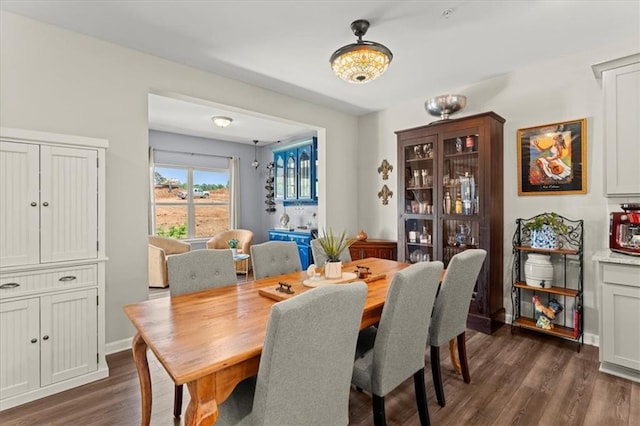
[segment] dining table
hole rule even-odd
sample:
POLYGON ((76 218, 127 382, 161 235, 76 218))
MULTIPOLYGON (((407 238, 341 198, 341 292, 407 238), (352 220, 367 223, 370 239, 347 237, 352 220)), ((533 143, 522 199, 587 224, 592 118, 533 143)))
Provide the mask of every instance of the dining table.
MULTIPOLYGON (((264 295, 278 288, 282 288, 279 283, 291 284, 293 293, 282 297, 291 297, 313 289, 303 284, 308 278, 305 270, 181 295, 150 300, 124 306, 124 311, 137 331, 131 345, 140 383, 142 404, 141 425, 149 425, 151 421, 152 391, 147 349, 151 350, 176 385, 186 384, 191 397, 184 418, 185 425, 213 425, 218 417, 218 405, 225 401, 238 383, 247 378, 257 374, 266 328, 272 305, 278 301, 264 295)), ((343 264, 343 271, 356 271, 357 266, 368 268, 370 276, 378 278, 368 283, 368 290, 361 323, 361 329, 379 322, 389 285, 395 273, 407 267, 408 263, 376 258, 367 258, 343 264)))

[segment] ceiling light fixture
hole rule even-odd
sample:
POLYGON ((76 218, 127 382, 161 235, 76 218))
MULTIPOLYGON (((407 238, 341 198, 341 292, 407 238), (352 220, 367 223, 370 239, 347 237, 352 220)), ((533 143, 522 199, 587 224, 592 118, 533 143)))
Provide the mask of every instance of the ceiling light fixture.
POLYGON ((356 20, 351 25, 351 29, 358 38, 357 42, 352 44, 346 45, 338 49, 331 55, 330 62, 334 73, 340 78, 351 83, 366 83, 377 78, 383 74, 386 70, 393 57, 391 51, 383 45, 375 42, 362 40, 369 27, 369 22, 366 20, 356 20))
POLYGON ((233 121, 233 119, 229 117, 221 116, 215 116, 211 118, 213 122, 217 127, 224 128, 230 125, 233 121))
POLYGON ((254 159, 252 163, 251 164, 256 170, 260 165, 259 161, 257 159, 257 144, 260 142, 257 140, 253 140, 254 146, 254 159))

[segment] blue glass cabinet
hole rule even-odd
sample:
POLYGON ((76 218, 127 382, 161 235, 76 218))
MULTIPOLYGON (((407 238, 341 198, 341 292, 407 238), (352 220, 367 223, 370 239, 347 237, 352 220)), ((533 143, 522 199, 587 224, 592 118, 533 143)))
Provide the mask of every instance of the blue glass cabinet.
POLYGON ((317 138, 313 137, 305 140, 274 149, 274 163, 275 185, 274 197, 276 201, 282 201, 285 206, 296 204, 317 204, 317 138))

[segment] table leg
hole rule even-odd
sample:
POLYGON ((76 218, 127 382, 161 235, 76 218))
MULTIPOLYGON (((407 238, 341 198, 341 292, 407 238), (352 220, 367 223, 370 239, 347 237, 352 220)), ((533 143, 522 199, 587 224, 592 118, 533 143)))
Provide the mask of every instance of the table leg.
POLYGON ((141 391, 142 413, 141 425, 146 426, 150 425, 151 410, 152 404, 152 395, 150 373, 146 352, 147 348, 147 344, 138 333, 133 337, 132 347, 132 351, 139 378, 141 391))
POLYGON ((218 408, 215 396, 215 373, 187 383, 190 395, 190 399, 185 416, 185 425, 209 426, 214 424, 218 416, 218 408))
POLYGON ((450 340, 449 344, 450 358, 455 370, 459 375, 462 372, 459 360, 458 360, 456 348, 456 340, 455 338, 450 340))

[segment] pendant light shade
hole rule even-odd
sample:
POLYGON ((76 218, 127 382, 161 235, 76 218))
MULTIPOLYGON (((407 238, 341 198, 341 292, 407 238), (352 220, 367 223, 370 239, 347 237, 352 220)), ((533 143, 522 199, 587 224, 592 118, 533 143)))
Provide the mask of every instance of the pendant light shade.
POLYGON ((259 161, 257 159, 257 144, 260 142, 257 140, 253 140, 254 146, 254 159, 252 163, 251 164, 256 170, 260 165, 259 161))
POLYGON ((383 74, 386 70, 393 57, 391 51, 384 45, 374 42, 361 40, 366 33, 369 26, 369 22, 365 20, 356 20, 351 25, 351 29, 358 38, 357 42, 342 47, 337 50, 331 55, 330 62, 334 73, 340 78, 351 83, 366 83, 377 78, 383 74))

